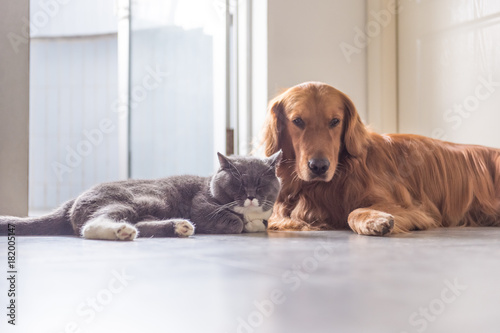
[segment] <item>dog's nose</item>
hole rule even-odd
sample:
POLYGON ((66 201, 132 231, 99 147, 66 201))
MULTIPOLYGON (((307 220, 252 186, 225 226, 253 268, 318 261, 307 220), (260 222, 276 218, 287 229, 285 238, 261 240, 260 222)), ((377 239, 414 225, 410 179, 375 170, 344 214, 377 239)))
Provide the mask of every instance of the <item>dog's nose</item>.
POLYGON ((320 176, 326 173, 326 172, 329 168, 330 164, 328 160, 326 159, 313 159, 309 160, 308 165, 309 169, 316 175, 320 176))

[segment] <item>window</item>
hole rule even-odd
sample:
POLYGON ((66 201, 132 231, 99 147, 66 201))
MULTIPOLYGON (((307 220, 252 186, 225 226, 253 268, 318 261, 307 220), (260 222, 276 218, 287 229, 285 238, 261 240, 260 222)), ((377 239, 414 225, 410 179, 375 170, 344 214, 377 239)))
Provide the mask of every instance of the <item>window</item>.
POLYGON ((224 153, 224 137, 219 136, 224 133, 225 123, 225 16, 217 2, 201 0, 155 0, 144 1, 138 0, 132 2, 131 12, 130 59, 130 175, 134 178, 155 178, 178 174, 189 174, 208 175, 212 173, 217 149, 224 153))
POLYGON ((30 53, 30 129, 29 206, 31 212, 48 210, 77 195, 94 184, 117 179, 118 162, 117 155, 118 139, 116 125, 118 114, 112 110, 117 97, 117 21, 113 1, 86 0, 69 2, 56 8, 40 7, 41 2, 31 0, 30 15, 32 23, 30 53))
POLYGON ((177 174, 210 175, 216 166, 215 151, 226 152, 226 128, 239 128, 237 89, 235 83, 237 76, 235 16, 237 2, 193 0, 155 0, 113 1, 88 0, 68 2, 55 8, 41 7, 37 1, 31 1, 31 20, 36 29, 31 29, 30 72, 30 175, 29 202, 30 214, 47 211, 76 196, 94 184, 128 178, 157 178, 177 174), (226 7, 231 9, 230 15, 226 15, 226 7), (44 22, 38 21, 40 17, 48 18, 44 22))

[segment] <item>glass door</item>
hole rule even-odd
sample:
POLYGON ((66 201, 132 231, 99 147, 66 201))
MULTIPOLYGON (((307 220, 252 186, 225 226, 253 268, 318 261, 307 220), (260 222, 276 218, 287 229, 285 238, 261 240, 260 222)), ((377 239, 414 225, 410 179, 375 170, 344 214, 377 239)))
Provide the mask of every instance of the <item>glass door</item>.
POLYGON ((30 100, 29 207, 30 215, 37 215, 51 210, 65 201, 75 197, 93 185, 119 179, 118 141, 117 84, 117 20, 114 1, 108 0, 104 1, 98 0, 76 1, 55 7, 47 6, 41 1, 30 0, 30 100))
POLYGON ((129 173, 132 178, 156 178, 184 174, 208 175, 213 173, 216 162, 216 151, 225 152, 226 114, 226 1, 186 0, 134 0, 131 4, 130 52, 129 123, 129 173))
POLYGON ((45 22, 34 24, 31 30, 30 52, 30 145, 29 208, 32 215, 42 214, 77 196, 85 190, 99 183, 130 178, 154 178, 185 174, 210 175, 217 166, 216 151, 226 152, 226 127, 236 127, 234 88, 229 90, 231 77, 228 73, 235 65, 230 48, 234 43, 235 35, 230 33, 231 20, 226 7, 236 11, 235 2, 230 6, 227 0, 93 0, 72 2, 58 7, 57 15, 50 16, 43 5, 31 0, 31 17, 51 17, 45 22))

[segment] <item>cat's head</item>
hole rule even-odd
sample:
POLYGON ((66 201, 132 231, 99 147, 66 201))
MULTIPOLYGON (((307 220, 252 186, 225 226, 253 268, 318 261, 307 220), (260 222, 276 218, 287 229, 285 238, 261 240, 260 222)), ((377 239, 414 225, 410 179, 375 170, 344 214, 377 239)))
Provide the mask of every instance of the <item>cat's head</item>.
POLYGON ((276 166, 280 162, 282 153, 280 151, 268 158, 260 158, 244 156, 235 156, 227 157, 218 153, 220 168, 212 178, 210 186, 210 191, 212 195, 218 202, 239 213, 248 213, 268 211, 272 208, 280 190, 280 182, 276 174, 276 166))

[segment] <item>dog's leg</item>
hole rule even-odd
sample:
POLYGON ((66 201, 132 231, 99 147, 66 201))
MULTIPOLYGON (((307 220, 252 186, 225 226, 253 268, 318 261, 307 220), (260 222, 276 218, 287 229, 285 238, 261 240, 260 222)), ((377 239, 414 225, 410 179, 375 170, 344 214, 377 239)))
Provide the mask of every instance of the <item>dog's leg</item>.
POLYGON ((268 221, 268 230, 278 230, 285 231, 283 230, 300 231, 309 231, 320 230, 320 228, 313 226, 299 218, 295 216, 291 216, 291 212, 287 210, 285 206, 278 203, 276 203, 271 216, 268 221))
POLYGON ((301 206, 293 205, 290 204, 277 202, 274 206, 272 215, 268 220, 268 230, 278 230, 283 231, 287 230, 294 231, 314 231, 328 229, 326 225, 317 223, 313 224, 306 222, 303 213, 308 209, 301 206))
POLYGON ((292 231, 311 231, 320 230, 320 228, 312 226, 304 221, 300 221, 290 218, 284 217, 272 216, 268 221, 268 230, 283 231, 287 230, 292 231))
POLYGON ((377 205, 366 208, 359 208, 350 213, 348 219, 348 223, 352 230, 357 233, 363 235, 371 235, 380 236, 392 233, 402 233, 414 230, 423 230, 439 226, 440 222, 440 216, 435 212, 431 213, 419 208, 404 208, 394 205, 377 205))

